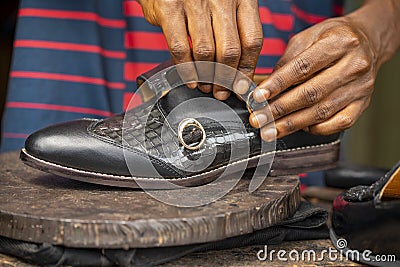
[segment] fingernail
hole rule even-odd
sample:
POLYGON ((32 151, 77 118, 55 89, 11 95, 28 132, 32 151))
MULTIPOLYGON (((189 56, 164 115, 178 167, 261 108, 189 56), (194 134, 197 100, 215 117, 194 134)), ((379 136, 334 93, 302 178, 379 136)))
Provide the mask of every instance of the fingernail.
POLYGON ((214 93, 214 97, 218 99, 219 100, 226 100, 229 96, 230 92, 228 91, 218 91, 214 93))
POLYGON ((302 130, 306 132, 310 132, 310 128, 308 126, 302 129, 302 130))
POLYGON ((261 136, 263 140, 267 142, 271 142, 275 140, 277 135, 277 130, 274 128, 268 128, 266 129, 262 129, 261 132, 261 136))
POLYGON ((261 103, 262 102, 266 101, 270 96, 270 91, 262 88, 259 88, 254 91, 254 98, 256 101, 261 103))
POLYGON ((197 82, 190 82, 186 83, 186 86, 190 88, 191 89, 195 89, 197 86, 197 82))
POLYGON ((244 79, 240 79, 235 85, 234 87, 234 91, 239 94, 244 94, 248 91, 249 87, 249 83, 248 81, 244 79))
POLYGON ((268 117, 264 114, 263 113, 255 114, 254 113, 251 115, 252 125, 253 125, 257 128, 259 128, 268 123, 268 117))
POLYGON ((206 93, 210 93, 212 89, 212 86, 209 84, 201 84, 200 87, 201 87, 201 91, 205 92, 206 93))

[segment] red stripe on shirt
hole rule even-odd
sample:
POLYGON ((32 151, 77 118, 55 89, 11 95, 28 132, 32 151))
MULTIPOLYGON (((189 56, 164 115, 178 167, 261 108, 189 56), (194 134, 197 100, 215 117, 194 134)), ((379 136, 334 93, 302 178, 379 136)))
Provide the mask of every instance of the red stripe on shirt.
POLYGON ((155 50, 168 50, 168 46, 165 38, 163 34, 164 33, 160 33, 140 32, 141 31, 134 32, 130 31, 125 33, 125 48, 132 49, 155 50))
POLYGON ((264 24, 271 24, 275 26, 278 30, 288 31, 292 31, 294 23, 294 19, 292 15, 288 14, 284 14, 272 13, 271 12, 268 8, 264 7, 260 7, 259 10, 261 22, 264 24))
POLYGON ((274 56, 278 55, 279 56, 283 54, 286 48, 286 44, 283 40, 276 38, 264 38, 264 42, 260 53, 260 55, 266 56, 265 55, 269 56, 274 55, 274 56))
POLYGON ((340 5, 336 4, 334 4, 333 9, 334 13, 336 16, 340 16, 344 14, 344 7, 340 5))
POLYGON ((257 67, 255 71, 256 74, 268 74, 272 73, 273 69, 274 68, 262 67, 257 67))
MULTIPOLYGON (((265 24, 273 24, 277 29, 281 30, 288 31, 292 30, 293 26, 294 20, 293 16, 289 14, 285 14, 271 13, 269 9, 265 7, 260 7, 259 10, 261 22, 265 24)), ((138 2, 134 1, 124 1, 124 12, 126 16, 140 17, 144 17, 143 13, 142 8, 138 2)))
POLYGON ((105 116, 110 116, 114 113, 107 111, 89 108, 70 106, 58 105, 41 103, 23 102, 8 102, 6 105, 7 108, 13 108, 34 109, 38 109, 49 110, 60 111, 78 113, 90 114, 94 115, 105 116))
POLYGON ((37 40, 16 40, 14 43, 14 47, 20 47, 39 48, 44 49, 65 50, 81 52, 98 53, 105 57, 120 59, 126 59, 126 53, 121 51, 105 50, 99 46, 93 45, 81 44, 62 42, 45 41, 37 40))
POLYGON ((124 66, 124 79, 127 81, 135 81, 138 76, 157 66, 159 64, 157 63, 148 63, 126 62, 124 66))
POLYGON ((97 14, 93 12, 70 11, 51 9, 24 8, 21 8, 19 12, 19 17, 37 17, 46 18, 67 19, 78 20, 91 21, 95 22, 102 26, 106 27, 117 28, 125 28, 126 24, 124 20, 120 19, 110 19, 101 17, 97 14))
POLYGON ((134 1, 125 1, 124 4, 124 13, 126 16, 139 17, 144 17, 144 15, 142 9, 142 8, 138 2, 134 1))
POLYGON ((28 137, 29 135, 30 134, 18 133, 13 133, 7 132, 3 132, 2 137, 5 138, 9 138, 24 139, 28 137))
POLYGON ((308 13, 300 9, 294 5, 293 4, 291 8, 292 10, 292 11, 295 15, 296 16, 302 20, 310 24, 316 24, 328 18, 326 17, 308 13))
POLYGON ((84 76, 72 75, 68 74, 50 73, 45 72, 23 71, 13 71, 10 73, 10 77, 15 78, 29 78, 38 79, 53 80, 71 82, 83 83, 99 85, 103 85, 111 89, 121 89, 121 90, 125 89, 125 83, 117 82, 113 82, 105 81, 104 79, 84 76))

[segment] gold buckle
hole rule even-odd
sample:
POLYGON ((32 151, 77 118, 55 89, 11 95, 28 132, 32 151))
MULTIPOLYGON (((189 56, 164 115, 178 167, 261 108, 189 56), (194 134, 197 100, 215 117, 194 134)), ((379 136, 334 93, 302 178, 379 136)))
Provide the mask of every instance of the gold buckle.
POLYGON ((181 121, 178 126, 178 139, 179 141, 186 149, 191 150, 198 150, 205 142, 206 138, 206 134, 204 129, 202 125, 196 119, 192 118, 186 118, 181 121), (194 146, 189 145, 184 141, 183 136, 183 131, 189 126, 193 126, 201 130, 202 136, 202 137, 198 144, 194 146))

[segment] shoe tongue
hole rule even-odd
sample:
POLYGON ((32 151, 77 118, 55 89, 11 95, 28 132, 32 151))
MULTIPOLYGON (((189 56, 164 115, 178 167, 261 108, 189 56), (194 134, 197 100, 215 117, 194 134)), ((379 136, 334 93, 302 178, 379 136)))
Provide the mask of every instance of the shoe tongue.
POLYGON ((177 124, 184 119, 191 118, 206 120, 210 119, 214 121, 225 122, 248 123, 248 117, 249 115, 245 103, 236 98, 234 93, 225 101, 216 100, 211 93, 206 94, 197 89, 191 89, 185 86, 180 86, 172 90, 158 101, 158 107, 163 114, 164 114, 171 125, 177 124))
MULTIPOLYGON (((180 86, 176 88, 175 88, 170 91, 164 96, 159 100, 159 105, 166 114, 169 114, 172 110, 180 105, 185 103, 186 101, 195 102, 189 100, 195 99, 200 97, 205 98, 212 98, 212 94, 206 94, 197 89, 191 89, 185 86, 180 86)), ((205 108, 200 105, 199 105, 195 108, 202 108, 196 110, 199 111, 205 108)))

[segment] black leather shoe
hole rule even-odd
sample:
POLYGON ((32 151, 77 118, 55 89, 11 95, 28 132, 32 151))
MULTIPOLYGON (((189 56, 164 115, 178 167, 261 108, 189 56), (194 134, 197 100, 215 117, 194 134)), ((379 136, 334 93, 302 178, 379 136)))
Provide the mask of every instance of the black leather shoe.
POLYGON ((399 229, 400 223, 400 161, 394 168, 379 180, 370 186, 360 186, 354 187, 339 196, 335 199, 333 208, 331 237, 333 244, 352 260, 357 261, 376 266, 400 266, 400 233, 399 229))
POLYGON ((267 151, 263 150, 259 130, 251 127, 248 120, 249 114, 245 103, 232 96, 227 101, 221 102, 214 99, 212 95, 189 89, 185 86, 180 86, 159 99, 155 105, 149 105, 145 103, 122 114, 101 120, 85 119, 54 125, 38 131, 29 136, 21 153, 21 159, 30 166, 52 173, 84 181, 102 184, 138 188, 136 181, 140 181, 141 187, 160 188, 162 181, 169 181, 181 186, 191 186, 203 184, 215 179, 229 167, 230 171, 242 168, 254 167, 262 159, 274 154, 275 158, 270 171, 270 175, 285 175, 330 168, 335 166, 338 160, 340 141, 340 134, 325 136, 317 136, 301 131, 292 134, 276 141, 276 148, 267 151), (228 109, 222 109, 204 103, 214 103, 213 101, 224 104, 228 109), (233 153, 232 146, 250 153, 233 153), (181 106, 192 99, 190 106, 181 106), (182 108, 176 113, 177 106, 182 108), (145 113, 150 114, 146 119, 145 113))

